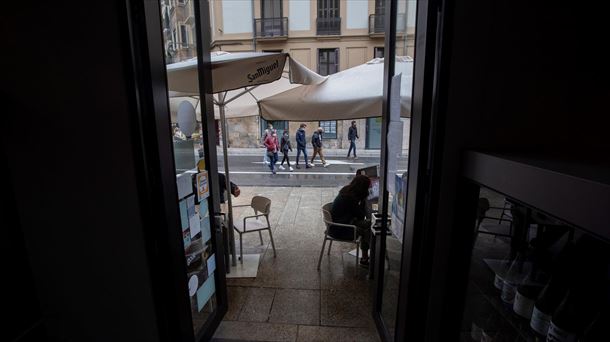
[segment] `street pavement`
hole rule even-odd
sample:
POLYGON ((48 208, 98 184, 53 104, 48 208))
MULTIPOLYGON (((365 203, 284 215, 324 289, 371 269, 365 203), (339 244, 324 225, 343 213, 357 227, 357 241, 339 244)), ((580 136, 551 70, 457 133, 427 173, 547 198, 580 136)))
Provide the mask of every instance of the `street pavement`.
MULTIPOLYGON (((301 158, 301 169, 296 169, 294 162, 294 155, 291 156, 294 171, 290 171, 285 163, 286 171, 276 168, 277 174, 272 174, 268 166, 263 163, 263 158, 262 154, 258 156, 246 155, 229 155, 229 169, 231 181, 240 186, 277 186, 300 187, 334 187, 347 184, 359 169, 379 164, 379 157, 362 157, 356 160, 339 157, 327 157, 328 166, 324 168, 317 157, 314 168, 305 169, 301 158)), ((407 170, 407 156, 398 159, 398 168, 401 173, 407 170)), ((224 163, 222 155, 218 155, 219 172, 224 172, 224 163)))

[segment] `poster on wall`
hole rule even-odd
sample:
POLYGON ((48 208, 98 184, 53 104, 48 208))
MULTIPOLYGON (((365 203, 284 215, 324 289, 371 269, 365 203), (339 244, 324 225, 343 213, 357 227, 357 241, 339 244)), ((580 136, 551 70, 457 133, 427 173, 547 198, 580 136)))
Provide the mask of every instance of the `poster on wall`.
POLYGON ((203 309, 209 300, 215 292, 215 280, 214 273, 211 273, 200 288, 196 291, 197 301, 197 306, 199 311, 203 310, 203 309))
POLYGON ((394 188, 396 192, 394 195, 392 202, 392 222, 391 227, 392 233, 402 244, 404 227, 404 223, 406 208, 407 180, 407 174, 406 172, 401 175, 396 174, 395 177, 394 188))
POLYGON ((208 175, 207 171, 203 171, 199 173, 198 173, 196 177, 197 196, 198 202, 202 202, 201 201, 209 196, 209 188, 208 175))

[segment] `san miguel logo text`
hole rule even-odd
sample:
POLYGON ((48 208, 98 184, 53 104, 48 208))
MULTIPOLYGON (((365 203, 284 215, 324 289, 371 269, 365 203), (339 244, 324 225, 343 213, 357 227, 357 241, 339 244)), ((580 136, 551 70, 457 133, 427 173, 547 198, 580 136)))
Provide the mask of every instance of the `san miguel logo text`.
POLYGON ((253 82, 255 80, 260 77, 264 75, 269 75, 271 72, 279 67, 279 62, 277 59, 275 62, 269 65, 258 68, 257 69, 255 73, 251 74, 249 73, 247 76, 248 80, 249 78, 249 83, 253 82))

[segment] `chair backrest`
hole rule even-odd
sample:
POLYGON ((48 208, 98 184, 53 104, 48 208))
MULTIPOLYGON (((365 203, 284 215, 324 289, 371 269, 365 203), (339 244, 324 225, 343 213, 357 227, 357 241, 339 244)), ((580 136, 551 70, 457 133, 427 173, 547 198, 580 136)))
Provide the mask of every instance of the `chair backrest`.
POLYGON ((257 212, 259 212, 263 214, 268 215, 270 211, 271 200, 268 198, 261 196, 254 196, 251 201, 251 207, 257 212))
POLYGON ((481 197, 478 202, 477 215, 477 226, 480 225, 481 221, 485 218, 486 213, 489 209, 490 207, 490 203, 488 199, 483 197, 481 197))
POLYGON ((332 222, 332 217, 331 213, 332 207, 332 203, 326 203, 322 208, 323 217, 324 221, 327 226, 332 222))

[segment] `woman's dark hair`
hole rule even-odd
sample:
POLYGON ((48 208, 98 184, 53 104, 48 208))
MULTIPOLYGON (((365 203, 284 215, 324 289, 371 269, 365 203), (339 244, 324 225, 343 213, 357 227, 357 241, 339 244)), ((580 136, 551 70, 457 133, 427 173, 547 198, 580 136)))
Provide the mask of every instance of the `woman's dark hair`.
POLYGON ((369 194, 369 189, 371 182, 368 176, 361 175, 357 175, 349 184, 341 189, 340 192, 341 195, 354 197, 358 200, 362 200, 367 198, 369 194))

